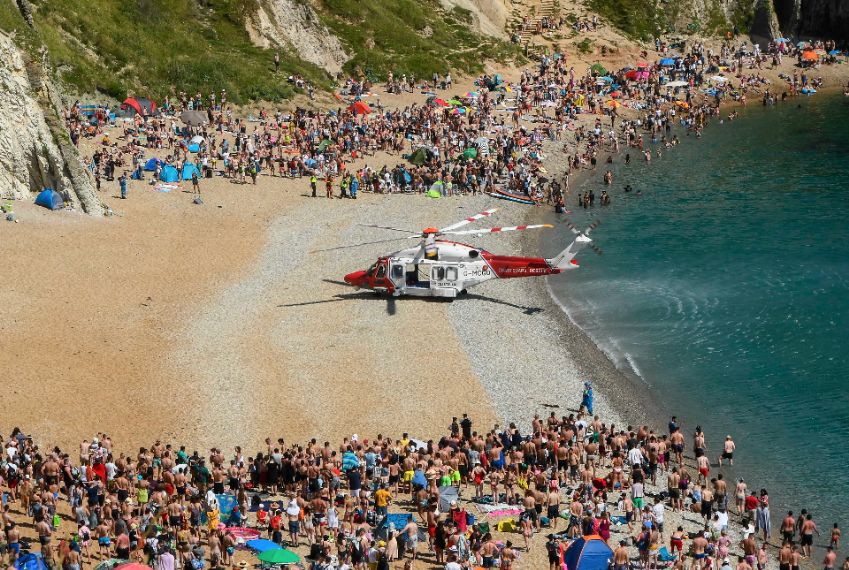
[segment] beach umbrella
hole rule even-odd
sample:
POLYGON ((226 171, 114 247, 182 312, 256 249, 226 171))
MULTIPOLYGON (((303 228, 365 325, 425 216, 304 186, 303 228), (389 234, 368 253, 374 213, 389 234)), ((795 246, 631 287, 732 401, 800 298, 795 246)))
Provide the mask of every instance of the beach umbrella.
POLYGON ((451 105, 462 105, 462 102, 456 99, 452 99, 447 102, 451 105))
POLYGON ((605 103, 606 106, 613 108, 621 107, 621 103, 617 102, 619 101, 610 100, 605 103))
POLYGON ((635 77, 635 79, 640 80, 649 78, 650 74, 649 72, 645 71, 638 71, 635 77))
POLYGON ((785 38, 779 38, 774 41, 777 43, 790 43, 790 40, 789 40, 785 38))
POLYGON ((478 93, 476 92, 471 92, 471 91, 466 93, 462 96, 465 98, 473 98, 478 96, 478 93))
POLYGON ((552 57, 553 60, 559 60, 563 58, 563 54, 561 53, 554 53, 552 57))
POLYGON ((260 561, 272 564, 293 564, 300 561, 300 557, 292 551, 281 548, 268 550, 259 553, 258 558, 260 561))
POLYGON ((828 51, 828 55, 837 55, 841 53, 839 50, 833 50, 829 52, 828 51))
POLYGON ((366 104, 360 101, 356 101, 349 106, 350 110, 356 114, 360 115, 364 114, 368 114, 372 111, 366 104))
POLYGON ((464 159, 475 158, 477 157, 477 151, 474 147, 470 147, 466 149, 465 149, 463 153, 463 157, 464 159))
POLYGON ((712 75, 711 80, 718 82, 725 82, 729 80, 728 78, 721 76, 713 76, 712 75))
POLYGON ((436 105, 444 107, 450 107, 449 103, 442 99, 435 99, 434 102, 436 105))
POLYGON ((811 48, 811 45, 808 43, 803 41, 796 44, 797 49, 798 48, 811 48))
POLYGON ((600 78, 599 76, 599 81, 607 83, 612 83, 613 81, 612 77, 602 76, 600 78))
POLYGON ((676 100, 675 105, 680 107, 684 109, 689 109, 689 104, 683 101, 677 101, 676 100))
POLYGON ((667 87, 679 87, 686 86, 688 82, 682 81, 673 81, 666 84, 667 87))
POLYGON ((464 114, 468 111, 466 107, 457 107, 450 113, 455 115, 459 114, 464 114))
POLYGON ((127 565, 131 562, 126 559, 110 559, 105 561, 101 562, 94 567, 94 570, 112 570, 118 566, 127 565))
POLYGON ((308 168, 312 168, 318 164, 315 160, 311 158, 307 158, 304 162, 304 165, 308 168))
POLYGON ((638 69, 639 68, 647 68, 648 66, 648 64, 643 62, 641 62, 637 64, 638 69))
POLYGON ((611 95, 609 96, 613 97, 617 97, 621 95, 622 94, 618 91, 615 91, 609 94, 611 95))
POLYGON ((818 55, 812 51, 806 51, 802 53, 802 58, 808 60, 816 60, 818 57, 818 55))
POLYGON ((607 71, 601 64, 597 63, 595 63, 590 67, 590 71, 598 73, 599 75, 603 75, 607 73, 607 71))
POLYGON ((625 77, 628 79, 635 79, 636 76, 638 72, 635 70, 630 70, 625 73, 625 77))
POLYGON ((671 58, 665 58, 660 60, 660 64, 664 66, 671 66, 675 63, 673 59, 671 58))

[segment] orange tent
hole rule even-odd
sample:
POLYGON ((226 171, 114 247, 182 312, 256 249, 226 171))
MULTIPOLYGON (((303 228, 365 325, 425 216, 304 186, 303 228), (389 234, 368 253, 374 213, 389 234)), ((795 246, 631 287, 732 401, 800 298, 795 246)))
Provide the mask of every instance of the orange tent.
POLYGON ((370 114, 371 110, 365 103, 358 101, 350 104, 350 110, 355 113, 359 115, 366 114, 370 114))

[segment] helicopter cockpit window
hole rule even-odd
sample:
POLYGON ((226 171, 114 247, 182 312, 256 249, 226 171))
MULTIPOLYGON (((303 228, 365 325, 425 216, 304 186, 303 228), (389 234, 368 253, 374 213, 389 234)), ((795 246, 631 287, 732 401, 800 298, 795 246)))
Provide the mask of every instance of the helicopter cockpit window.
POLYGON ((383 264, 379 266, 377 270, 376 277, 378 279, 384 278, 386 275, 386 266, 387 265, 383 264))
POLYGON ((441 281, 445 279, 445 267, 434 267, 432 271, 432 278, 437 281, 441 281))
POLYGON ((392 265, 392 277, 396 279, 404 278, 405 274, 405 267, 402 265, 392 265))
POLYGON ((446 280, 451 281, 456 281, 458 277, 458 271, 456 267, 448 267, 450 268, 446 268, 446 280))
POLYGON ((377 266, 377 262, 367 269, 366 274, 369 277, 373 275, 377 266))

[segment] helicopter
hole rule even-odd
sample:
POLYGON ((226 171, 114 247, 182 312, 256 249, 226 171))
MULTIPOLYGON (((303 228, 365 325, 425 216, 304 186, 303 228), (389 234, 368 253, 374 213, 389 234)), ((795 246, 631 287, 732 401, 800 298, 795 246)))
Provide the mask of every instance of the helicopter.
POLYGON ((600 222, 596 222, 582 232, 566 221, 570 228, 577 236, 570 245, 553 258, 543 258, 495 255, 481 248, 439 238, 446 236, 472 235, 547 228, 553 228, 551 224, 545 224, 456 231, 464 226, 494 214, 499 208, 493 208, 441 229, 430 227, 420 232, 376 224, 359 224, 363 226, 411 234, 403 237, 318 249, 308 253, 324 252, 408 239, 420 239, 418 245, 381 256, 368 270, 356 271, 345 276, 344 281, 358 289, 368 289, 378 294, 385 293, 398 297, 403 295, 454 299, 472 287, 493 279, 502 279, 554 275, 579 267, 575 257, 581 249, 588 245, 600 255, 602 251, 594 245, 588 235, 600 222))

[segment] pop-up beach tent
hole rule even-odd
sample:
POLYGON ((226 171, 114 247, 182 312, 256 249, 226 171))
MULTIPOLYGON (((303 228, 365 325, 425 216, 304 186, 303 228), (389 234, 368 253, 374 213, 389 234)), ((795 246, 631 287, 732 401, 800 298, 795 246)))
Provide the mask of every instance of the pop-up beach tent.
POLYGON ((134 110, 142 116, 146 110, 148 115, 152 115, 156 110, 156 104, 151 100, 144 98, 128 98, 122 103, 121 108, 123 110, 134 110))
POLYGON ((48 188, 43 191, 36 197, 35 204, 45 207, 52 210, 62 209, 64 206, 64 198, 57 192, 48 188))
POLYGON ((44 562, 40 553, 29 553, 18 558, 15 562, 13 567, 17 570, 48 570, 44 562))
POLYGON ((599 535, 588 535, 580 538, 570 545, 568 549, 564 552, 564 562, 569 570, 607 570, 609 562, 613 557, 613 551, 604 541, 599 535))
POLYGON ((160 181, 171 183, 179 181, 179 174, 176 168, 167 164, 160 173, 160 181))
POLYGON ((146 163, 144 167, 144 170, 149 171, 155 171, 159 163, 159 159, 155 158, 150 158, 146 163))
POLYGON ((183 168, 182 175, 183 180, 192 180, 192 174, 196 173, 198 178, 201 178, 201 174, 198 170, 196 166, 190 162, 186 162, 183 168))

